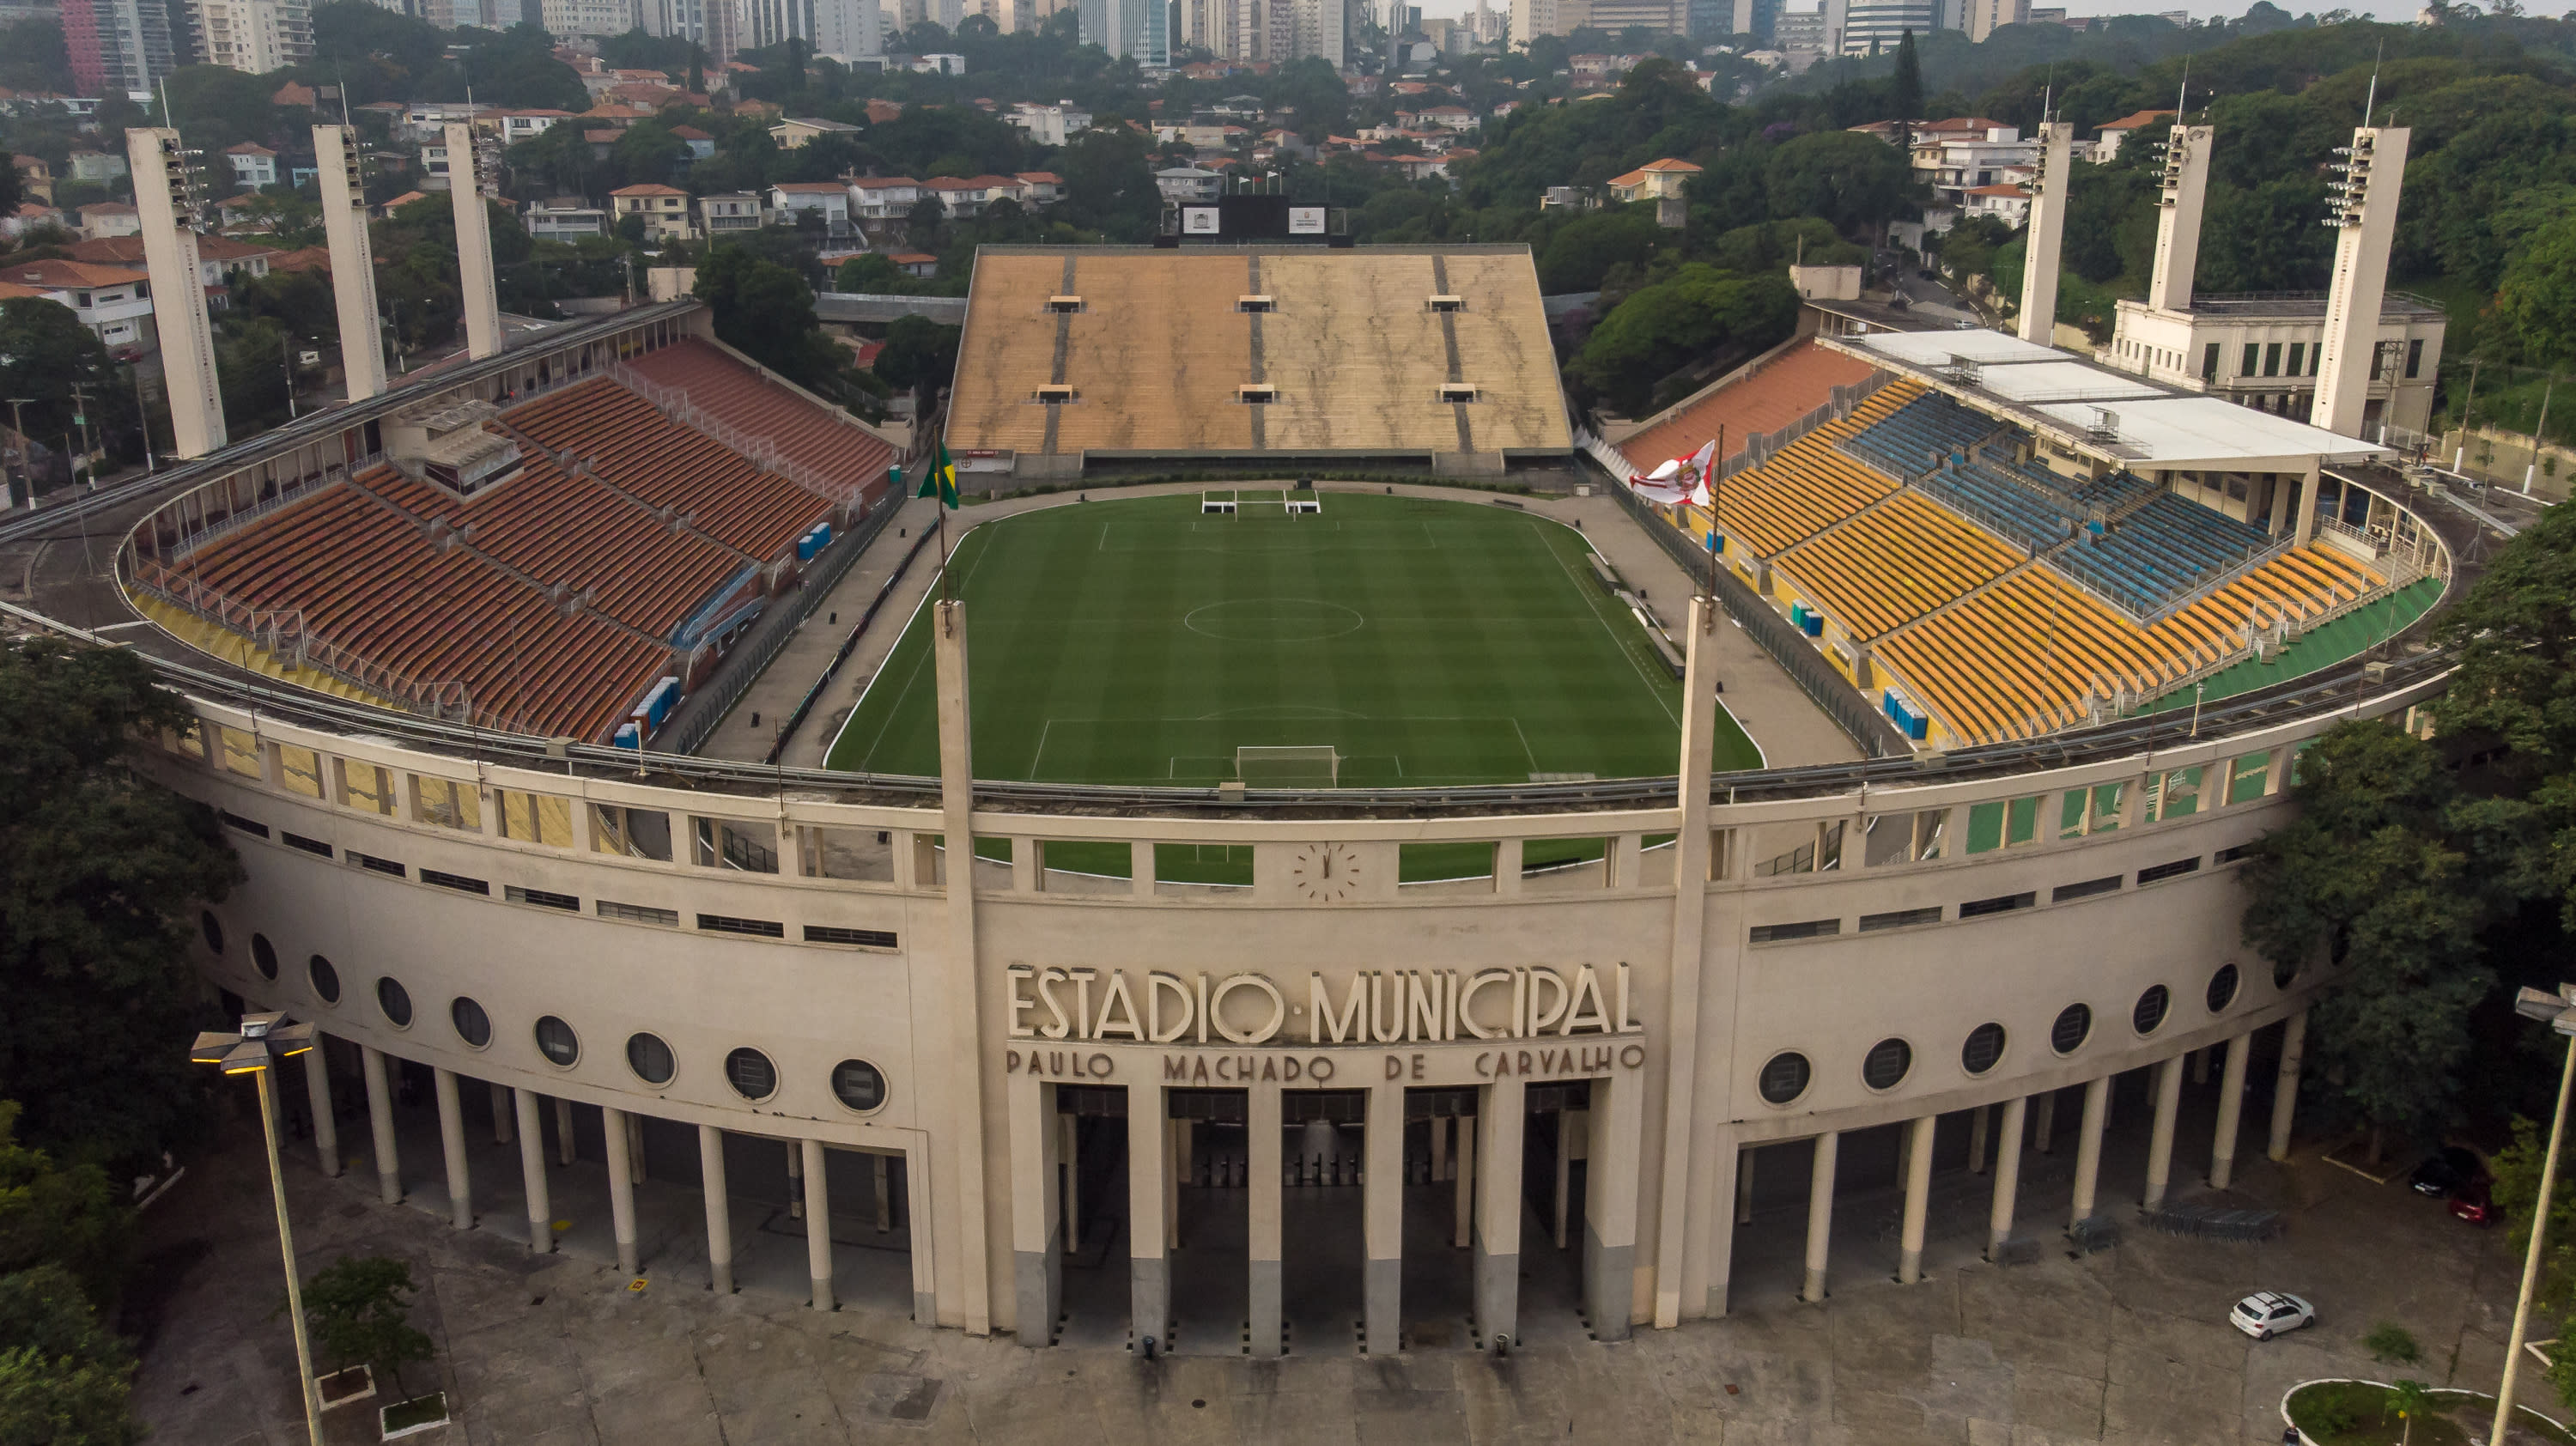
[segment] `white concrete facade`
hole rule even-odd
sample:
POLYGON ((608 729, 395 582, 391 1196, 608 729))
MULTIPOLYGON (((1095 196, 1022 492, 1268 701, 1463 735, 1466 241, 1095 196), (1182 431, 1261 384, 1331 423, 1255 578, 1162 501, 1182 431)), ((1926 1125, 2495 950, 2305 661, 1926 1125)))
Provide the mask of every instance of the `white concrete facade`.
POLYGON ((154 310, 177 458, 199 458, 226 445, 227 435, 205 295, 197 280, 201 269, 196 228, 201 219, 183 156, 183 142, 177 130, 135 128, 126 133, 148 270, 158 298, 154 310))
POLYGON ((360 170, 362 147, 354 128, 319 124, 313 128, 319 188, 330 255, 335 304, 349 401, 361 401, 384 392, 387 383, 368 225, 368 209, 360 170))

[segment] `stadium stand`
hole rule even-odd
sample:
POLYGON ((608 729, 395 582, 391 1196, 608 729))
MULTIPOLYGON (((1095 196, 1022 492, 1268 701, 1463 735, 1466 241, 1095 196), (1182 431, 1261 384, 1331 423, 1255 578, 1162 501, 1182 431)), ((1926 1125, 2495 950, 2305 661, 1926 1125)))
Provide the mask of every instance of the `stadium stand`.
POLYGON ((1825 350, 1809 340, 1796 342, 1745 374, 1724 379, 1613 441, 1614 447, 1642 472, 1669 458, 1685 456, 1716 437, 1721 424, 1725 428, 1730 457, 1753 435, 1774 433, 1808 413, 1837 386, 1859 385, 1873 373, 1872 365, 1841 353, 1825 350))
POLYGON ((842 413, 820 406, 798 391, 711 344, 692 337, 632 358, 626 365, 652 383, 681 390, 691 402, 742 433, 771 441, 781 454, 841 489, 866 490, 870 501, 881 494, 894 456, 892 446, 842 413))
POLYGON ((2065 572, 2140 614, 2153 614, 2172 599, 2247 564, 2275 545, 2275 540, 2261 530, 2171 494, 2157 494, 2099 534, 2086 532, 2070 547, 2052 556, 2051 561, 2065 572))
MULTIPOLYGON (((1772 557, 1891 493, 1897 486, 1889 477, 1843 453, 1838 444, 1922 393, 1921 385, 1900 380, 1865 398, 1847 419, 1827 423, 1786 446, 1767 462, 1726 480, 1717 499, 1725 533, 1756 556, 1772 557)), ((1696 533, 1707 525, 1706 511, 1686 507, 1687 529, 1696 533)))
POLYGON ((1877 637, 1965 593, 2022 561, 2007 549, 1915 493, 1898 492, 1881 503, 1785 552, 1777 562, 1857 638, 1877 637))
MULTIPOLYGON (((1245 288, 1274 296, 1274 309, 1260 317, 1264 380, 1279 387, 1278 400, 1265 407, 1265 446, 1291 451, 1417 453, 1459 450, 1456 408, 1440 401, 1438 389, 1448 376, 1442 319, 1425 301, 1444 289, 1434 281, 1433 256, 1412 252, 1385 254, 1356 251, 1260 256, 1258 284, 1246 279, 1245 288)), ((1487 366, 1525 367, 1527 357, 1491 356, 1469 347, 1462 331, 1458 352, 1480 374, 1461 379, 1484 384, 1487 366)), ((1539 363, 1553 371, 1553 358, 1542 350, 1539 363)), ((1475 421, 1490 409, 1477 405, 1475 421)))
POLYGON ((505 425, 550 451, 580 458, 608 484, 656 508, 668 507, 694 528, 743 553, 765 560, 776 558, 830 509, 829 501, 776 474, 766 472, 701 433, 668 420, 644 398, 607 379, 591 379, 524 403, 503 414, 505 425))

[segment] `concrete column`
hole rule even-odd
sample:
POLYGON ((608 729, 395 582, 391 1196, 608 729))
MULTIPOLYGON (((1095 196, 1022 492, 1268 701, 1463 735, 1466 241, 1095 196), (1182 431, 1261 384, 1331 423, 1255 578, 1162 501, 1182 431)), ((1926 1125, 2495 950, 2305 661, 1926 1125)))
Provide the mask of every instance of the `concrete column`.
POLYGON ((1160 1343, 1168 1343, 1169 1277, 1166 1243, 1171 1197, 1169 1193, 1171 1134, 1161 1087, 1137 1083, 1127 1087, 1131 1302, 1130 1346, 1141 1356, 1144 1341, 1149 1337, 1160 1343))
POLYGON ((800 1141, 812 1309, 828 1312, 835 1309, 833 1243, 831 1238, 826 1156, 824 1143, 813 1138, 800 1141))
MULTIPOLYGON (((2313 540, 2318 507, 2321 478, 2321 459, 2312 459, 2302 477, 2293 545, 2304 547, 2313 540)), ((2312 419, 2316 425, 2336 431, 2332 422, 2324 419, 2312 419)), ((2357 424, 2346 434, 2358 434, 2357 424)))
POLYGON ((631 1167, 630 1184, 643 1184, 647 1177, 647 1165, 641 1116, 629 1113, 624 1116, 625 1126, 628 1138, 628 1154, 631 1167))
POLYGON ((1365 1247, 1363 1328, 1369 1355, 1391 1355, 1400 1349, 1403 1199, 1404 1087, 1400 1082, 1379 1081, 1370 1085, 1365 1145, 1366 1167, 1362 1184, 1365 1247))
POLYGON ((1827 1265, 1830 1243, 1833 1195, 1838 1151, 1838 1133, 1829 1131, 1815 1137, 1815 1156, 1812 1167, 1805 1259, 1805 1277, 1801 1299, 1816 1304, 1826 1298, 1827 1265))
MULTIPOLYGON (((1604 1342, 1628 1339, 1635 1314, 1643 1136, 1646 1093, 1641 1074, 1593 1080, 1591 1107, 1585 1112, 1580 1144, 1587 1164, 1583 1252, 1585 1310, 1596 1338, 1604 1342)), ((1730 1141, 1714 1158, 1731 1162, 1734 1153, 1730 1141)), ((1723 1267, 1715 1275, 1722 1300, 1723 1267)), ((1731 1250, 1731 1235, 1715 1244, 1731 1250)), ((1727 1232, 1719 1212, 1720 1234, 1727 1232)))
POLYGON ((955 1252, 959 1274, 952 1291, 962 1310, 962 1323, 969 1335, 990 1335, 992 1316, 987 1240, 981 1008, 972 818, 974 789, 970 723, 967 622, 963 603, 943 599, 932 606, 942 793, 942 831, 948 855, 940 990, 945 1016, 950 1091, 943 1168, 950 1186, 942 1208, 953 1209, 962 1248, 955 1252))
POLYGON ((1995 1261, 2011 1236, 2017 1204, 2019 1161, 2028 1103, 2026 1097, 2016 1097, 2003 1103, 1996 1144, 1993 1202, 1990 1209, 1988 1260, 1995 1261))
POLYGON ((1571 1164, 1582 1146, 1581 1134, 1585 1126, 1583 1110, 1563 1110, 1558 1115, 1554 1167, 1555 1185, 1553 1199, 1553 1246, 1560 1250, 1567 1248, 1571 1164))
POLYGON ((1035 1074, 1013 1073, 1004 1082, 1008 1120, 1015 1318, 1020 1344, 1033 1347, 1051 1345, 1055 1306, 1051 1260, 1055 1252, 1057 1219, 1056 1126, 1052 1087, 1035 1074))
POLYGON ((2057 1091, 2052 1089, 2037 1096, 2033 1131, 2034 1135, 2033 1146, 2036 1152, 2044 1155, 2052 1152, 2052 1141, 2057 1091))
POLYGON ((805 1214, 802 1185, 803 1174, 801 1141, 790 1140, 783 1142, 786 1159, 786 1173, 790 1187, 789 1218, 802 1221, 805 1214))
POLYGON ((1172 1119, 1162 1122, 1163 1147, 1165 1152, 1162 1173, 1166 1198, 1164 1212, 1167 1250, 1177 1250, 1181 1245, 1178 1217, 1179 1192, 1183 1184, 1195 1180, 1193 1154, 1194 1138, 1192 1121, 1172 1119))
POLYGON ((1283 1098, 1278 1086, 1256 1084, 1247 1091, 1248 1316, 1250 1354, 1257 1358, 1274 1358, 1282 1354, 1282 1319, 1283 1129, 1283 1098))
MULTIPOLYGON (((1734 1236, 1739 1221, 1732 1211, 1716 1212, 1707 1247, 1706 1280, 1700 1313, 1709 1318, 1722 1318, 1728 1313, 1734 1236)), ((1723 1201, 1732 1193, 1740 1203, 1748 1200, 1747 1192, 1738 1188, 1737 1182, 1749 1174, 1753 1164, 1753 1151, 1736 1143, 1732 1127, 1721 1127, 1721 1141, 1711 1158, 1713 1176, 1711 1199, 1723 1201)))
POLYGON ((2210 1187, 2222 1190, 2230 1186, 2250 1051, 2250 1034, 2241 1034, 2227 1041, 2210 1174, 2210 1187))
MULTIPOLYGON (((1653 1321, 1659 1329, 1678 1324, 1686 1264, 1700 1054, 1706 889, 1711 870, 1711 785, 1714 721, 1718 708, 1714 635, 1718 628, 1716 599, 1703 596, 1692 600, 1688 625, 1679 758, 1672 925, 1669 934, 1663 1123, 1655 1260, 1653 1321)), ((1731 996, 1725 998, 1708 1025, 1723 1039, 1733 1024, 1731 996)))
POLYGON ((619 1270, 630 1277, 641 1272, 626 1113, 620 1110, 603 1109, 608 1183, 619 1270))
POLYGON ((496 1083, 487 1083, 487 1092, 492 1114, 494 1143, 505 1146, 513 1143, 513 1106, 510 1090, 496 1083))
POLYGON ((2209 1065, 2214 1049, 2204 1049, 2191 1052, 2189 1056, 2191 1064, 2190 1082, 2194 1087, 2206 1086, 2209 1081, 2209 1065))
POLYGON ((439 1116, 446 1177, 451 1207, 451 1223, 459 1230, 473 1228, 470 1181, 456 1075, 447 1070, 437 1068, 434 1072, 434 1090, 439 1116))
POLYGON ((2308 1013, 2304 1008, 2284 1021, 2281 1058, 2276 1080, 2268 1143, 2268 1157, 2276 1162, 2288 1159, 2292 1125, 2300 1078, 2308 1013))
POLYGON ((1924 1116, 1912 1122, 1909 1131, 1906 1179, 1902 1218, 1898 1282, 1910 1285, 1922 1279, 1921 1262, 1925 1239, 1929 1190, 1937 1116, 1924 1116))
POLYGON ((388 1085, 385 1056, 373 1047, 360 1045, 362 1072, 369 1105, 370 1127, 381 1198, 384 1204, 399 1204, 403 1197, 399 1165, 398 1143, 393 1122, 391 1093, 388 1085))
POLYGON ((1472 1208, 1476 1181, 1474 1165, 1477 1144, 1475 1119, 1458 1117, 1457 1148, 1452 1164, 1454 1172, 1454 1248, 1466 1249, 1472 1242, 1472 1208))
POLYGON ((2162 1061, 2157 1067, 2155 1107, 2142 1203, 2149 1210, 2161 1204, 2167 1194, 2170 1178, 2172 1152, 2184 1069, 2180 1058, 2162 1061))
POLYGON ((889 1157, 881 1153, 872 1153, 868 1156, 870 1160, 875 1208, 875 1229, 879 1234, 890 1233, 892 1225, 890 1175, 889 1157))
POLYGON ((2088 1082, 2085 1087, 2071 1215, 2071 1225, 2080 1225, 2094 1213, 2103 1136, 2107 1115, 2110 1078, 2106 1076, 2088 1082))
POLYGON ((557 1096, 552 1099, 557 1139, 557 1164, 568 1169, 577 1162, 577 1155, 572 1102, 567 1097, 557 1096))
POLYGON ((1968 1164, 1972 1175, 1985 1173, 1992 1105, 1980 1105, 1971 1112, 1971 1138, 1968 1164))
POLYGON ((1450 1179, 1448 1140, 1452 1122, 1450 1117, 1435 1115, 1430 1120, 1430 1182, 1436 1184, 1450 1179))
POLYGON ((327 1040, 317 1033, 312 1047, 303 1053, 309 1103, 314 1117, 314 1137, 318 1164, 324 1176, 336 1178, 342 1170, 327 1057, 327 1040))
POLYGON ((524 1089, 513 1090, 530 1237, 529 1247, 531 1254, 550 1254, 554 1247, 551 1211, 542 1130, 536 1095, 524 1089))
POLYGON ((1059 1112, 1056 1117, 1059 1128, 1058 1156, 1063 1184, 1061 1207, 1063 1248, 1068 1252, 1080 1249, 1081 1235, 1079 1189, 1079 1133, 1077 1116, 1059 1112))
POLYGON ((724 1132, 716 1127, 704 1124, 697 1126, 711 1273, 711 1287, 719 1296, 734 1293, 732 1236, 723 1149, 724 1132))
POLYGON ((1752 1219, 1755 1156, 1758 1152, 1757 1147, 1746 1146, 1738 1151, 1734 1189, 1735 1201, 1734 1223, 1740 1226, 1750 1224, 1752 1219))
MULTIPOLYGON (((1473 1153, 1482 1178, 1475 1205, 1475 1316, 1477 1333, 1488 1340, 1501 1336, 1518 1337, 1517 1319, 1525 1085, 1517 1076, 1486 1085, 1480 1107, 1473 1153)), ((1462 1137, 1461 1177, 1468 1173, 1467 1151, 1462 1137)))

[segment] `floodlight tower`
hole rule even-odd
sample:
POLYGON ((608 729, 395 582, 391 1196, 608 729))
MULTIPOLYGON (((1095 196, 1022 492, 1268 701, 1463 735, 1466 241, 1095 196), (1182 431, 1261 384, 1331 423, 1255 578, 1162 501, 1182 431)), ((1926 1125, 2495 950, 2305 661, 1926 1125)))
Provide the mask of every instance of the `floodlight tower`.
POLYGON ((2213 126, 2176 124, 2171 127, 2163 152, 2159 225, 2147 306, 2157 311, 2184 312, 2190 309, 2195 279, 2197 254, 2214 138, 2213 126))
POLYGON ((362 153, 357 131, 345 125, 315 125, 313 134, 349 402, 356 402, 381 394, 388 387, 380 332, 366 202, 360 166, 362 153))
POLYGON ((479 360, 498 354, 502 347, 496 284, 485 195, 486 185, 494 182, 493 168, 482 160, 473 128, 469 123, 449 123, 444 127, 460 272, 460 286, 470 357, 479 360))
POLYGON ((2042 345, 2052 343, 2063 233, 2071 175, 2072 122, 2044 121, 2039 125, 2037 169, 2030 184, 2030 211, 2018 335, 2024 340, 2042 345))
POLYGON ((198 243, 202 212, 187 151, 176 129, 138 128, 126 131, 130 167, 150 283, 155 294, 153 306, 178 459, 200 458, 227 445, 228 439, 218 381, 198 243))
POLYGON ((2350 146, 2336 149, 2342 159, 2332 168, 2340 173, 2324 224, 2337 230, 2337 242, 2326 313, 2313 423, 2345 436, 2361 437, 2369 390, 2377 369, 2378 331, 2410 132, 2407 128, 2365 126, 2355 129, 2350 146))

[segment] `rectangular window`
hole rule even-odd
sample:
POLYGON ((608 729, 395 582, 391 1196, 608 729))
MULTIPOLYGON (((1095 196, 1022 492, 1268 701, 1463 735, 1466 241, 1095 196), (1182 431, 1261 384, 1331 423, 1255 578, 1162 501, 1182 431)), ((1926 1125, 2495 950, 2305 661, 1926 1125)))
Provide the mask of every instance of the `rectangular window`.
POLYGON ((415 821, 468 832, 481 832, 481 796, 475 786, 449 779, 412 775, 415 821))
POLYGON ((1940 923, 1944 912, 1939 905, 1926 907, 1863 915, 1859 921, 1859 931, 1863 933, 1940 923))
POLYGON ((2201 859, 2197 856, 2139 869, 2137 882, 2142 886, 2194 872, 2201 867, 2201 859))
POLYGON ((697 927, 700 931, 728 933, 755 937, 784 938, 785 932, 783 923, 700 913, 697 917, 697 927))
POLYGON ((620 903, 603 899, 595 901, 596 913, 603 918, 669 927, 677 927, 680 920, 677 911, 620 903))
POLYGON ((2064 795, 2061 810, 2060 838, 2072 838, 2116 830, 2119 826, 2128 783, 2120 782, 2070 790, 2064 795))
POLYGON ((1756 944, 1839 935, 1841 919, 1833 918, 1785 924, 1753 926, 1750 931, 1750 942, 1756 944))
POLYGON ((2424 342, 2420 337, 2408 340, 2403 374, 2406 379, 2413 380, 2419 377, 2424 347, 2424 342))
POLYGON ((491 889, 487 881, 453 874, 424 867, 419 876, 422 882, 458 891, 488 896, 491 889))
POLYGON ((2252 855, 2256 845, 2249 843, 2221 849, 2214 858, 2217 865, 2223 866, 2239 862, 2252 855))
POLYGON ((805 942, 888 949, 898 948, 898 935, 892 931, 860 929, 829 926, 805 925, 802 930, 805 942))
POLYGON ((2263 376, 2270 377, 2279 375, 2283 348, 2282 343, 2274 342, 2265 346, 2263 358, 2263 376))
POLYGON ((2199 765, 2152 775, 2149 780, 2145 814, 2148 821, 2167 821, 2190 816, 2198 811, 2204 771, 2199 765))
POLYGON ((288 846, 325 858, 333 857, 333 847, 327 843, 290 832, 281 831, 281 840, 288 846))
POLYGON ((2240 757, 2230 762, 2230 777, 2225 801, 2231 805, 2252 801, 2263 797, 2266 789, 2269 753, 2256 753, 2240 757))
POLYGON ((2309 366, 2307 374, 2312 377, 2318 375, 2321 364, 2324 343, 2320 342, 2311 349, 2309 366))
POLYGON ((319 800, 324 795, 320 759, 313 750, 290 744, 281 744, 279 748, 280 780, 288 792, 319 800))
POLYGON ((2209 342, 2204 347, 2201 365, 2201 376, 2204 381, 2216 381, 2218 374, 2221 344, 2216 342, 2209 342))
POLYGON ((550 908, 570 912, 579 912, 579 899, 574 896, 505 884, 504 895, 506 901, 550 908))
POLYGON ((257 779, 263 776, 256 737, 252 734, 218 724, 222 763, 227 770, 243 777, 257 779))
POLYGON ((2036 900, 2035 892, 2023 892, 2017 894, 1964 902, 1959 907, 1959 918, 1963 920, 2034 907, 2036 900))
POLYGON ((2243 345, 2239 375, 2250 377, 2259 373, 2260 343, 2248 342, 2243 345))
POLYGON ((399 878, 407 875, 405 866, 397 862, 380 858, 352 850, 347 853, 347 859, 366 869, 390 875, 399 878))
POLYGON ((2305 343, 2291 343, 2288 345, 2286 374, 2294 377, 2302 375, 2302 363, 2304 359, 2305 343))
POLYGON ((221 821, 226 825, 235 829, 264 839, 270 837, 270 830, 268 826, 234 813, 228 810, 223 810, 218 812, 221 821))
POLYGON ((389 816, 394 812, 394 792, 390 774, 383 767, 351 760, 342 760, 339 765, 341 780, 341 803, 356 810, 389 816))
POLYGON ((2118 891, 2122 886, 2122 876, 2114 875, 2053 888, 2051 895, 2051 903, 2061 903, 2118 891))

